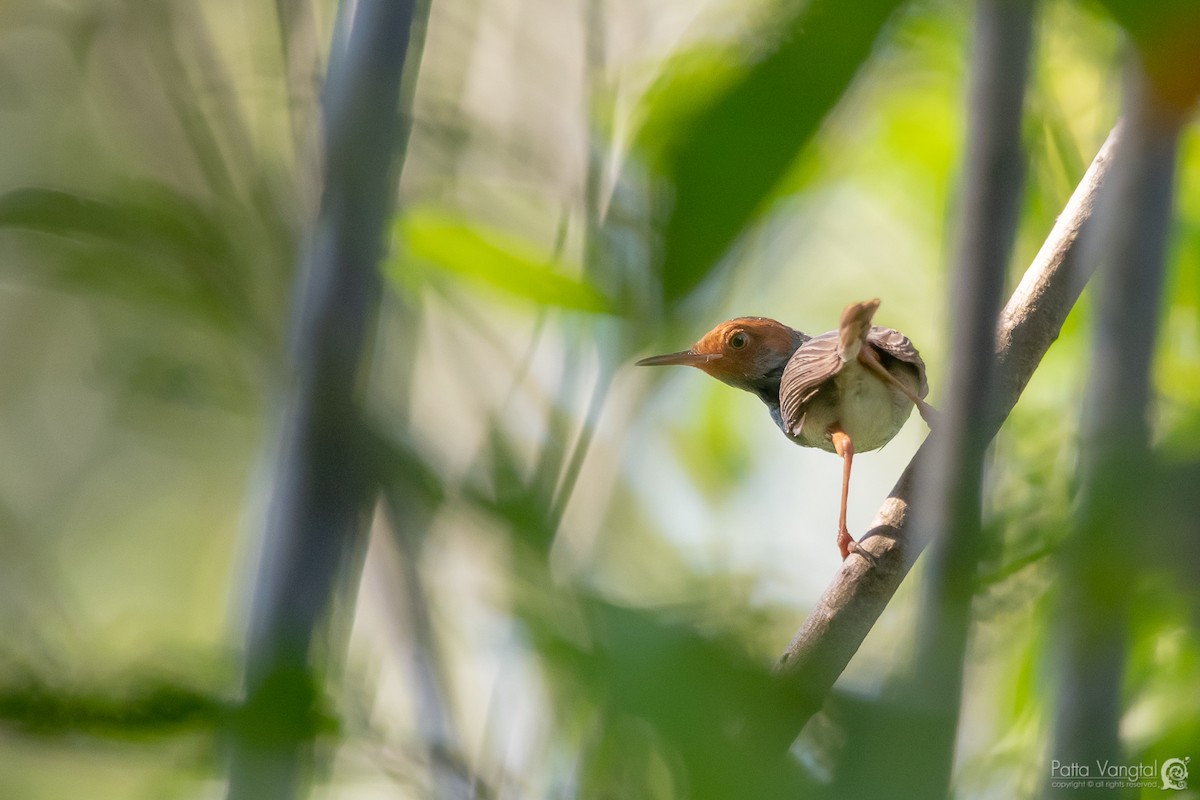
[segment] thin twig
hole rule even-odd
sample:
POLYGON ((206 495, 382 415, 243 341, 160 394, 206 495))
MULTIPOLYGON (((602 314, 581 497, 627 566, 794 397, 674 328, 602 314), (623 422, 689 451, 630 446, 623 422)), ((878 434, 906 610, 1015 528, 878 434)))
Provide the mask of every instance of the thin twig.
POLYGON ((316 201, 315 195, 319 180, 319 143, 313 140, 317 129, 314 123, 319 113, 319 96, 321 81, 321 59, 317 29, 316 10, 311 0, 276 0, 275 6, 280 32, 280 41, 284 65, 284 74, 287 93, 288 116, 302 208, 307 212, 316 201))

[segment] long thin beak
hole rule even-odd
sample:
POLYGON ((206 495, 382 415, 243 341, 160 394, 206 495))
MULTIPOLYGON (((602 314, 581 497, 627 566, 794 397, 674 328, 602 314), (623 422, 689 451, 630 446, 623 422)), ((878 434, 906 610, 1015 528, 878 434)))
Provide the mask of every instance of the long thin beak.
POLYGON ((683 365, 698 366, 722 358, 721 353, 697 353, 690 350, 680 352, 648 357, 635 363, 639 366, 683 365))

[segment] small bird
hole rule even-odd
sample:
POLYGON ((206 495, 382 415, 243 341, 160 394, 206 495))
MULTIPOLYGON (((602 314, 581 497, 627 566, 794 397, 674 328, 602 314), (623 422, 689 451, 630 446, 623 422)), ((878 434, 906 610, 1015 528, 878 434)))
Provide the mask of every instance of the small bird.
POLYGON ((843 459, 843 478, 837 544, 844 560, 853 551, 871 559, 848 532, 846 522, 849 480, 854 453, 879 449, 889 442, 906 422, 914 404, 929 427, 933 426, 936 412, 924 399, 928 392, 925 364, 909 339, 894 329, 871 325, 879 299, 850 304, 843 310, 838 329, 812 337, 772 319, 760 317, 739 317, 719 324, 687 351, 645 358, 636 363, 640 366, 685 365, 697 367, 716 379, 759 396, 784 434, 797 444, 836 453, 843 459))

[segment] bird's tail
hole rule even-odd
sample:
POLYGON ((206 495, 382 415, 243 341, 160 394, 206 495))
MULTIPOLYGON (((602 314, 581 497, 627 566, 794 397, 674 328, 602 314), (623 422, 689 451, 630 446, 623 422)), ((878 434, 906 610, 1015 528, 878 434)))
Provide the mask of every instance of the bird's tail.
POLYGON ((873 316, 880 304, 880 299, 876 299, 850 304, 844 309, 839 324, 839 342, 838 351, 843 363, 847 363, 857 358, 859 352, 872 325, 873 316))

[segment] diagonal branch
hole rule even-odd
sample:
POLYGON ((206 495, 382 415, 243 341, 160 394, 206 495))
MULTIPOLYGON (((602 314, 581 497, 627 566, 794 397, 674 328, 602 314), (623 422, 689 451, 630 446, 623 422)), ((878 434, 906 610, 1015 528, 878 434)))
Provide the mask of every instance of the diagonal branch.
MULTIPOLYGON (((863 543, 876 558, 873 566, 862 559, 847 559, 779 661, 778 672, 789 688, 795 705, 791 721, 797 732, 818 709, 925 546, 907 527, 915 480, 929 456, 935 433, 922 445, 879 510, 863 543)), ((1081 233, 1092 214, 1096 196, 1108 170, 1120 129, 1119 124, 1109 135, 1035 259, 1001 313, 996 336, 995 415, 983 426, 986 440, 992 439, 1011 411, 1078 298, 1092 268, 1079 259, 1081 233)))

